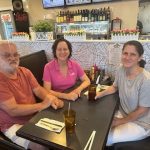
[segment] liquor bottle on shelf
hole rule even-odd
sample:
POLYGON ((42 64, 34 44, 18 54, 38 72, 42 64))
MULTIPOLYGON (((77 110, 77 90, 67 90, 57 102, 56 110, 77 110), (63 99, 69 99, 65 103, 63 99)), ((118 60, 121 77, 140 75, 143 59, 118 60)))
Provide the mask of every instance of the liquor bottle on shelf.
POLYGON ((56 22, 58 23, 69 22, 67 23, 72 22, 90 22, 101 21, 110 20, 111 14, 109 6, 108 8, 103 7, 105 8, 95 9, 90 10, 86 9, 80 10, 79 9, 74 11, 62 11, 58 12, 57 16, 56 17, 56 22))
POLYGON ((83 10, 80 10, 79 21, 79 22, 83 22, 82 21, 83 10))
POLYGON ((88 22, 91 22, 91 10, 88 10, 88 22))
POLYGON ((102 21, 103 19, 102 7, 99 11, 99 21, 102 21))
POLYGON ((97 16, 98 21, 100 21, 100 9, 98 9, 97 12, 98 13, 97 16))
POLYGON ((75 14, 76 14, 75 17, 75 21, 78 22, 78 20, 79 10, 77 10, 75 14))
POLYGON ((86 22, 87 18, 87 10, 85 8, 83 11, 83 21, 86 22))
POLYGON ((71 12, 70 10, 70 22, 74 22, 74 12, 73 11, 71 12))
POLYGON ((70 23, 68 22, 70 22, 70 14, 69 9, 66 13, 66 22, 70 23))
POLYGON ((95 19, 95 9, 93 9, 92 20, 94 23, 95 19))
POLYGON ((59 11, 56 17, 56 23, 59 23, 59 11))
POLYGON ((109 22, 111 20, 111 16, 110 7, 108 7, 106 11, 106 18, 109 22))
POLYGON ((91 22, 95 21, 94 20, 94 9, 92 9, 91 12, 91 22))
POLYGON ((98 9, 95 9, 95 12, 94 21, 98 21, 98 9))
POLYGON ((75 23, 76 21, 77 23, 77 12, 76 10, 73 17, 75 23))
POLYGON ((106 19, 106 15, 105 6, 104 9, 102 11, 102 21, 105 21, 106 19))
POLYGON ((77 10, 75 14, 76 14, 75 17, 75 21, 78 22, 78 20, 79 10, 77 10))
POLYGON ((62 23, 63 21, 63 15, 61 11, 60 10, 59 17, 59 22, 62 23))
POLYGON ((63 15, 63 22, 66 22, 67 21, 66 17, 67 18, 66 12, 64 12, 63 15))
POLYGON ((85 17, 85 10, 80 11, 82 12, 81 15, 81 21, 84 22, 85 20, 84 21, 85 17))
POLYGON ((85 9, 84 20, 86 23, 88 20, 88 16, 87 9, 85 9))
POLYGON ((81 22, 82 18, 82 10, 79 10, 78 21, 81 22))

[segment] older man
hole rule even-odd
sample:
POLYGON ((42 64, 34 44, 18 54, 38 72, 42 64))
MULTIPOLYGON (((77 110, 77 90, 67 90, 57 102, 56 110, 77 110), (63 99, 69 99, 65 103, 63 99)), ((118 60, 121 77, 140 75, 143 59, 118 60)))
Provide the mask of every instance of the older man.
POLYGON ((0 130, 9 138, 14 142, 23 147, 27 149, 27 148, 32 149, 43 149, 44 147, 40 145, 16 136, 16 131, 26 122, 37 112, 47 108, 51 106, 55 109, 63 107, 63 102, 55 97, 55 96, 49 94, 44 88, 40 86, 36 80, 31 72, 27 69, 23 67, 19 67, 19 55, 17 51, 16 45, 10 42, 0 42, 0 130), (34 94, 39 97, 42 101, 41 103, 36 103, 34 96, 34 94))

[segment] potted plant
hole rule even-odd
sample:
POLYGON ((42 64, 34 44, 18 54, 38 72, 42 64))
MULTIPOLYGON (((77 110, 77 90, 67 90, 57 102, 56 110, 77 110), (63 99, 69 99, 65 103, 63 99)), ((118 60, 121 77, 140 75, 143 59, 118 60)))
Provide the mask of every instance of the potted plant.
POLYGON ((33 30, 36 34, 36 35, 35 39, 38 40, 53 40, 53 35, 54 25, 54 21, 52 20, 41 20, 39 21, 34 25, 32 29, 33 29, 33 30))

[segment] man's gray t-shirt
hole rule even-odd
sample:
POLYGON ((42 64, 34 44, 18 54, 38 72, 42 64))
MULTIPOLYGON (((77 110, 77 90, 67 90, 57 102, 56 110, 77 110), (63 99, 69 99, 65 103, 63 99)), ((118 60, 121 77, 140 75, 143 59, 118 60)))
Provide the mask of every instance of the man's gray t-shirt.
MULTIPOLYGON (((116 73, 115 81, 114 81, 113 85, 118 88, 120 100, 120 111, 124 114, 122 115, 127 115, 135 110, 138 106, 149 107, 150 107, 150 73, 144 69, 143 70, 135 79, 128 79, 126 75, 126 71, 124 67, 122 66, 121 66, 116 73)), ((135 121, 134 122, 142 126, 146 129, 150 129, 150 109, 147 113, 140 117, 135 121)))

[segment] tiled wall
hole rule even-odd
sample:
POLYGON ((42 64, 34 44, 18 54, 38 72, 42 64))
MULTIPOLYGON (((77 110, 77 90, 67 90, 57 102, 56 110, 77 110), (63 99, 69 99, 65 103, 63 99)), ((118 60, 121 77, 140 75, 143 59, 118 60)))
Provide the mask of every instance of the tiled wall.
MULTIPOLYGON (((119 64, 111 65, 109 63, 109 47, 111 44, 115 44, 114 42, 106 41, 87 41, 83 42, 72 42, 73 49, 72 58, 78 61, 84 69, 88 69, 93 65, 95 64, 100 68, 106 69, 106 72, 114 74, 115 71, 119 64)), ((43 41, 31 42, 33 41, 27 42, 21 42, 17 41, 15 42, 21 55, 21 56, 41 50, 45 50, 47 55, 48 59, 49 60, 53 58, 51 47, 52 47, 53 41, 43 41)), ((144 55, 144 59, 145 59, 147 63, 146 65, 146 69, 150 71, 150 42, 148 41, 142 41, 145 51, 144 55)), ((122 45, 124 44, 122 43, 118 43, 122 45)), ((120 47, 120 51, 121 53, 121 49, 120 47)))

